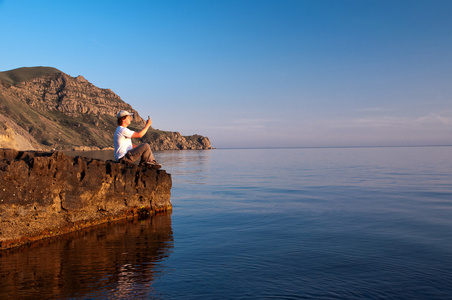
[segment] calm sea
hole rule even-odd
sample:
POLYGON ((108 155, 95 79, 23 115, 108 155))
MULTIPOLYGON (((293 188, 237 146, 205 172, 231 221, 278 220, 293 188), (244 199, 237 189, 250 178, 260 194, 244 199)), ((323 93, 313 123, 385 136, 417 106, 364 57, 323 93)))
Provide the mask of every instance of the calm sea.
POLYGON ((208 151, 171 151, 155 152, 156 158, 173 177, 172 201, 174 212, 149 219, 116 223, 0 254, 0 299, 275 299, 452 299, 452 147, 389 147, 383 148, 232 149, 220 149, 208 151))

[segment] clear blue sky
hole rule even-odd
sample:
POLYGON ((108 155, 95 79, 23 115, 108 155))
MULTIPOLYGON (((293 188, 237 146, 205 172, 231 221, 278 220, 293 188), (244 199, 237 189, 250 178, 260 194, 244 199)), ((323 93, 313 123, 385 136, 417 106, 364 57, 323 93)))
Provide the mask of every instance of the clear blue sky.
POLYGON ((397 145, 452 144, 452 0, 446 0, 267 0, 95 1, 0 0, 0 72, 21 67, 52 66, 74 77, 81 75, 97 86, 111 89, 144 116, 151 115, 154 128, 181 132, 185 135, 198 134, 208 136, 215 148, 231 147, 397 145))

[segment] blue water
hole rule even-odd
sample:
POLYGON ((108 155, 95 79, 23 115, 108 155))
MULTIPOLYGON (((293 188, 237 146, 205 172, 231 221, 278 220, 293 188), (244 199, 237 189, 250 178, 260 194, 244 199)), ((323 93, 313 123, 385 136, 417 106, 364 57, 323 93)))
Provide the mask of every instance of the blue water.
POLYGON ((173 213, 146 220, 117 224, 3 255, 0 259, 0 296, 13 295, 15 299, 44 295, 54 299, 111 299, 130 298, 153 299, 452 299, 452 147, 395 147, 388 148, 230 149, 220 149, 209 151, 171 151, 155 152, 156 158, 173 177, 172 201, 173 213), (49 256, 55 258, 50 260, 57 267, 49 267, 49 256))

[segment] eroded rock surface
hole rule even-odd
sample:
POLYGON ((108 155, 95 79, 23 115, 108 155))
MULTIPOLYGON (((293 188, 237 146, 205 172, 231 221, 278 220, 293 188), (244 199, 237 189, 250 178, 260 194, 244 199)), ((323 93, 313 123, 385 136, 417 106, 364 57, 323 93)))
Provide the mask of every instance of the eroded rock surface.
POLYGON ((5 249, 39 239, 118 219, 144 211, 156 212, 171 209, 170 199, 172 182, 171 175, 164 170, 157 170, 130 164, 125 164, 82 157, 70 157, 60 152, 28 152, 9 149, 0 149, 0 248, 5 249))

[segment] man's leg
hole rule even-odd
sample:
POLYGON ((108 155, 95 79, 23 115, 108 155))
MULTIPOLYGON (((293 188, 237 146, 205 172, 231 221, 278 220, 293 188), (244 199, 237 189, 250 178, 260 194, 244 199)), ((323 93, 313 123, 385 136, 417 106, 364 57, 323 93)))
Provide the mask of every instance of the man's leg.
POLYGON ((141 153, 141 158, 140 165, 142 165, 154 168, 155 169, 159 169, 163 166, 161 164, 157 163, 154 157, 149 144, 145 143, 135 148, 136 150, 138 147, 142 147, 142 149, 140 149, 141 153))
POLYGON ((151 162, 155 161, 155 159, 150 148, 149 144, 145 143, 143 143, 138 146, 134 148, 127 152, 127 153, 122 160, 133 163, 134 162, 141 158, 140 164, 143 164, 147 162, 151 162))
POLYGON ((144 143, 135 148, 141 147, 143 148, 141 153, 141 160, 140 162, 141 164, 155 162, 155 159, 152 152, 149 144, 148 143, 144 143))

